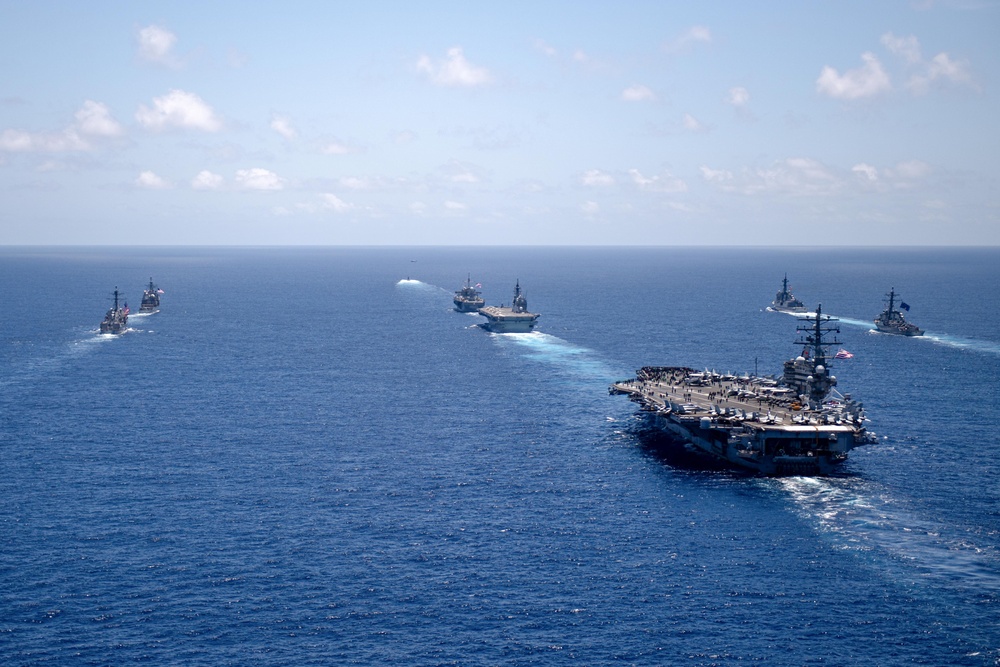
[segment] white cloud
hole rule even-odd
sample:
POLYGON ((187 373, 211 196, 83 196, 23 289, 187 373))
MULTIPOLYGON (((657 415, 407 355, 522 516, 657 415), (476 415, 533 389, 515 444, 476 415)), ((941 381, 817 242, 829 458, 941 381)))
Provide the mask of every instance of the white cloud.
POLYGON ((581 204, 580 209, 585 215, 596 215, 600 210, 600 205, 596 202, 588 200, 581 204))
POLYGON ((556 49, 548 44, 542 39, 534 39, 534 45, 536 49, 545 55, 549 57, 553 57, 557 55, 556 49))
POLYGON ((208 132, 216 132, 222 128, 222 122, 211 107, 204 102, 198 95, 175 89, 166 95, 153 99, 153 109, 141 104, 135 116, 137 121, 146 129, 159 131, 172 127, 201 130, 208 132))
POLYGON ((60 133, 31 133, 20 130, 9 129, 0 134, 0 150, 10 152, 56 152, 85 151, 91 148, 90 144, 78 135, 76 129, 70 128, 60 133))
POLYGON ((176 66, 176 61, 170 52, 177 39, 176 35, 168 30, 155 25, 151 25, 139 30, 137 37, 139 45, 139 56, 145 60, 155 63, 171 66, 176 66))
POLYGON ((158 190, 167 189, 171 187, 169 183, 153 172, 148 170, 140 173, 134 182, 136 186, 141 188, 158 190))
POLYGON ((642 175, 638 169, 629 169, 628 172, 634 182, 640 189, 655 192, 670 193, 687 192, 687 186, 685 182, 667 173, 662 176, 656 176, 649 178, 642 175))
POLYGON ((919 64, 922 60, 919 43, 915 36, 911 36, 904 38, 897 37, 891 33, 886 33, 881 38, 881 42, 886 49, 891 53, 901 56, 907 62, 911 64, 919 64))
POLYGON ((424 202, 418 201, 410 203, 409 208, 413 214, 420 216, 424 215, 428 207, 424 202))
POLYGON ((590 59, 584 51, 580 49, 574 51, 572 56, 572 60, 577 63, 582 64, 588 63, 590 59))
POLYGON ((203 169, 197 175, 191 182, 191 187, 198 190, 215 190, 221 188, 224 180, 222 176, 203 169))
POLYGON ((729 104, 737 108, 744 108, 749 103, 750 95, 747 89, 740 86, 730 88, 726 102, 729 104))
POLYGON ((953 60, 946 52, 939 53, 928 62, 923 59, 919 42, 915 36, 897 37, 892 33, 886 33, 881 38, 882 45, 891 53, 901 57, 912 73, 906 87, 915 94, 925 94, 935 82, 942 82, 966 85, 975 87, 967 63, 953 60))
POLYGON ((450 175, 450 181, 454 183, 467 183, 471 184, 478 183, 480 180, 475 174, 470 171, 465 171, 450 175))
POLYGON ((946 53, 939 53, 926 66, 924 70, 913 75, 908 82, 908 87, 914 92, 920 94, 926 93, 934 82, 941 81, 974 86, 971 76, 965 63, 953 61, 946 53))
POLYGON ((861 163, 852 167, 852 172, 870 182, 875 182, 879 178, 877 169, 869 164, 861 163))
POLYGON ((347 155, 355 151, 349 146, 338 141, 334 140, 323 145, 320 149, 323 154, 330 155, 347 155))
POLYGON ((75 113, 76 127, 81 133, 98 137, 117 137, 124 134, 124 129, 111 115, 108 107, 104 104, 90 100, 86 100, 81 108, 75 113))
POLYGON ((707 129, 701 122, 690 114, 685 114, 683 120, 683 125, 686 130, 697 133, 705 132, 707 129))
POLYGON ((910 181, 924 178, 931 173, 931 166, 924 162, 919 160, 909 160, 897 164, 890 172, 892 176, 910 181))
POLYGON ((454 47, 448 50, 446 60, 434 62, 429 56, 423 55, 418 59, 416 66, 418 71, 427 75, 432 83, 443 86, 460 86, 469 87, 485 85, 492 82, 493 78, 487 69, 472 64, 466 60, 461 47, 454 47))
POLYGON ((344 177, 339 180, 340 185, 343 187, 354 190, 362 190, 370 188, 370 182, 364 179, 356 177, 344 177))
POLYGON ((874 96, 891 89, 890 80, 876 56, 869 52, 865 52, 861 57, 864 62, 863 67, 846 71, 842 76, 834 68, 827 66, 823 68, 820 77, 816 80, 817 91, 834 98, 850 100, 874 96))
POLYGON ((665 46, 666 50, 671 53, 678 53, 688 50, 695 45, 699 43, 711 43, 712 39, 711 32, 707 27, 701 26, 693 26, 665 46))
POLYGON ((273 172, 262 168, 251 168, 237 171, 235 176, 237 184, 244 189, 264 191, 270 191, 283 190, 286 181, 273 172))
POLYGON ((597 169, 592 169, 587 171, 580 177, 580 181, 584 186, 597 187, 613 185, 615 181, 614 177, 597 169))
POLYGON ((93 149, 92 140, 97 139, 118 137, 124 134, 124 129, 111 115, 107 105, 87 99, 74 116, 75 122, 61 132, 30 132, 14 129, 8 129, 0 133, 0 151, 13 152, 62 152, 85 151, 93 149))
POLYGON ((354 208, 354 206, 342 200, 332 193, 324 193, 320 195, 324 208, 332 210, 338 213, 344 213, 354 208))
POLYGON ((445 208, 451 211, 465 211, 468 207, 464 204, 456 201, 448 200, 443 203, 445 208))
POLYGON ((654 100, 656 96, 651 89, 646 86, 637 84, 629 87, 622 91, 621 98, 625 101, 633 102, 654 100))
POLYGON ((276 132, 288 141, 294 140, 297 136, 297 131, 293 128, 289 119, 285 117, 274 115, 269 126, 276 132))
POLYGON ((844 181, 819 162, 810 158, 786 158, 767 167, 746 168, 737 177, 728 171, 711 169, 707 167, 700 167, 704 179, 724 191, 738 193, 750 196, 769 193, 796 196, 822 196, 835 194, 843 188, 844 181))

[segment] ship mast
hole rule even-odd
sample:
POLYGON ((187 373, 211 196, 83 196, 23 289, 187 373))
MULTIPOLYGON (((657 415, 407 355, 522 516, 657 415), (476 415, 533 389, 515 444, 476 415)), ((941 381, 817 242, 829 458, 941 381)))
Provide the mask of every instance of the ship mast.
POLYGON ((824 400, 836 384, 836 378, 829 373, 827 350, 830 346, 842 344, 836 339, 836 334, 840 333, 839 326, 833 323, 838 321, 830 316, 822 316, 821 303, 817 308, 815 317, 804 318, 800 319, 801 324, 797 327, 797 333, 802 334, 797 343, 812 349, 812 373, 807 379, 810 407, 814 409, 820 409, 824 400))

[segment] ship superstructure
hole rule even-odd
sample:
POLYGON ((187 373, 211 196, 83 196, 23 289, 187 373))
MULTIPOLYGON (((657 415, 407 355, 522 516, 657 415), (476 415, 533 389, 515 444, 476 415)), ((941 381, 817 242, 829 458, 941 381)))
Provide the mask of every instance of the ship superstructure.
POLYGON ((648 366, 638 370, 636 378, 615 383, 608 390, 613 394, 626 394, 651 418, 655 426, 673 434, 703 453, 732 465, 768 475, 827 475, 845 461, 851 448, 876 442, 875 435, 867 430, 863 405, 836 391, 837 379, 831 374, 829 347, 841 344, 836 338, 839 329, 834 318, 822 315, 821 305, 813 316, 800 318, 798 345, 802 346, 802 354, 784 363, 784 373, 780 379, 751 375, 738 376, 671 366, 648 366))
POLYGON ((787 274, 785 274, 782 283, 782 289, 778 291, 770 307, 774 311, 793 313, 803 313, 807 310, 803 302, 798 299, 791 293, 788 283, 787 274))
POLYGON ((514 298, 510 307, 502 306, 489 306, 478 309, 479 314, 487 318, 487 322, 483 323, 482 327, 494 333, 524 333, 532 331, 535 327, 540 314, 528 312, 527 300, 519 285, 519 279, 515 287, 514 298))
POLYGON ((126 331, 129 308, 126 301, 122 306, 119 306, 119 298, 121 295, 116 285, 114 292, 114 303, 112 308, 108 310, 100 326, 101 333, 117 334, 121 334, 126 331))
MULTIPOLYGON (((879 332, 907 336, 920 336, 925 332, 917 326, 906 321, 903 313, 895 308, 896 294, 893 287, 887 295, 887 307, 875 318, 874 323, 879 332)), ((909 312, 910 306, 900 299, 898 307, 909 312)))
POLYGON ((154 284, 151 277, 148 286, 144 291, 140 307, 140 312, 146 312, 153 311, 159 308, 160 303, 159 294, 163 293, 154 284))
POLYGON ((455 292, 453 300, 455 310, 460 312, 475 313, 485 305, 485 301, 478 290, 481 284, 471 285, 471 273, 462 288, 455 292))

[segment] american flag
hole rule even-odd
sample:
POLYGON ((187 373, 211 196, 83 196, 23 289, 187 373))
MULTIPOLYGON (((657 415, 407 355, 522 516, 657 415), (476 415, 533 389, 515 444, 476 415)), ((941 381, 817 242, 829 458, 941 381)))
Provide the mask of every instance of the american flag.
POLYGON ((854 355, 846 350, 842 348, 840 348, 833 358, 838 359, 849 359, 854 357, 854 355))

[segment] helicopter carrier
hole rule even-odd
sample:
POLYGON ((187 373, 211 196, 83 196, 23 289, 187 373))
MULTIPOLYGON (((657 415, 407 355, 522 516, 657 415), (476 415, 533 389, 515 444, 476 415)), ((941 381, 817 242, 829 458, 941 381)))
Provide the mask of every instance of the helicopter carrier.
POLYGON ((703 453, 734 466, 766 475, 827 475, 847 459, 850 449, 877 441, 875 434, 866 429, 866 419, 862 404, 836 391, 837 378, 832 375, 828 347, 840 344, 835 335, 839 332, 835 318, 822 315, 820 305, 814 315, 801 318, 797 330, 803 354, 785 363, 781 379, 754 375, 737 376, 674 366, 648 366, 638 370, 636 378, 617 382, 608 389, 611 394, 627 394, 653 422, 655 426, 673 434, 703 453))
POLYGON ((487 318, 487 322, 480 325, 492 333, 523 333, 532 332, 541 314, 528 312, 526 298, 519 285, 518 279, 515 289, 514 298, 510 307, 502 306, 489 306, 478 309, 478 313, 487 318))

